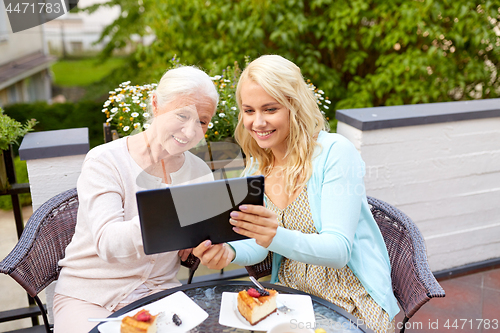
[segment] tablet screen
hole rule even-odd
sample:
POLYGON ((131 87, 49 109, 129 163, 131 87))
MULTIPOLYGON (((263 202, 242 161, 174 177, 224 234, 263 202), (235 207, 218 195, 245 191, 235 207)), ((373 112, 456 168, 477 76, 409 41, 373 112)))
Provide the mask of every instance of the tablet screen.
POLYGON ((229 221, 231 211, 238 210, 238 206, 245 204, 263 205, 264 189, 264 176, 251 176, 249 177, 225 179, 202 183, 174 186, 163 189, 146 190, 137 192, 137 199, 144 249, 146 254, 165 252, 195 247, 205 240, 210 239, 214 244, 243 239, 247 238, 234 232, 229 221))

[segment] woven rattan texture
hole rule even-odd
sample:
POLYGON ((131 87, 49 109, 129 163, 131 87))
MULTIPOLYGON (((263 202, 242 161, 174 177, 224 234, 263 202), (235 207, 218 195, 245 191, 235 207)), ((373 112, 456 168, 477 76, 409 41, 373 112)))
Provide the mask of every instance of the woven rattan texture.
POLYGON ((394 293, 407 317, 411 318, 421 306, 427 302, 430 298, 437 297, 445 297, 445 292, 436 280, 430 269, 428 264, 424 240, 420 232, 411 219, 400 210, 385 202, 368 196, 368 202, 371 206, 371 210, 384 238, 389 255, 391 266, 391 275, 394 293))
POLYGON ((254 277, 257 279, 271 274, 272 270, 272 252, 269 252, 268 256, 261 262, 257 264, 250 266, 245 266, 246 269, 249 275, 254 277))
POLYGON ((47 201, 33 213, 28 221, 19 241, 11 252, 0 264, 0 272, 10 275, 33 297, 35 296, 58 277, 59 271, 58 261, 64 257, 65 249, 74 234, 78 204, 76 189, 71 189, 56 196, 47 201))

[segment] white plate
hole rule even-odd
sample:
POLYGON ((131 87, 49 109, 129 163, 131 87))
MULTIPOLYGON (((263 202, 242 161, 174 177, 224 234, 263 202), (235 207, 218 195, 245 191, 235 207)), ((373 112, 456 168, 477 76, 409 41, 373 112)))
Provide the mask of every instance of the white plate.
MULTIPOLYGON (((179 291, 166 297, 120 316, 120 318, 127 316, 132 316, 142 309, 145 309, 154 315, 163 311, 164 315, 158 318, 158 333, 175 333, 186 332, 197 326, 207 318, 208 314, 183 292, 179 291), (178 315, 182 322, 181 326, 176 326, 172 321, 172 317, 174 313, 178 315)), ((107 322, 99 325, 98 328, 100 333, 120 333, 120 329, 121 321, 116 322, 107 322)))
POLYGON ((314 327, 315 321, 315 316, 313 307, 311 297, 307 295, 278 294, 277 301, 294 310, 287 313, 283 313, 276 311, 260 322, 252 326, 239 312, 237 308, 237 293, 223 292, 222 297, 219 319, 219 324, 226 326, 255 331, 267 331, 278 323, 285 322, 307 325, 312 325, 308 327, 314 327))

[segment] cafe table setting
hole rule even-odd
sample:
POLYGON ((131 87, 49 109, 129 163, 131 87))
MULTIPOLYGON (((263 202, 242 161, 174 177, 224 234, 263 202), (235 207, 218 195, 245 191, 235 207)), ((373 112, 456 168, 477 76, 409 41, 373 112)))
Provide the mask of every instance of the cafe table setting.
POLYGON ((237 292, 251 288, 256 288, 252 282, 235 280, 215 280, 184 285, 166 290, 140 299, 117 311, 107 318, 88 318, 99 323, 89 333, 120 333, 121 320, 126 316, 132 316, 144 309, 149 311, 150 315, 157 315, 157 333, 196 332, 210 333, 215 332, 294 332, 298 333, 313 332, 364 332, 369 333, 373 332, 353 316, 337 306, 325 300, 301 291, 278 285, 266 283, 262 283, 262 287, 275 290, 279 293, 276 299, 277 310, 253 326, 239 313, 237 306, 237 292))

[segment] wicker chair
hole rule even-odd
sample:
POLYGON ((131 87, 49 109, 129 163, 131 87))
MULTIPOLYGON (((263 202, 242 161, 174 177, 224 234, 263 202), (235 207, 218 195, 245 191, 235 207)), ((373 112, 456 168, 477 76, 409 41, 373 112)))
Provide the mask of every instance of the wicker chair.
MULTIPOLYGON (((14 248, 0 264, 0 272, 9 275, 24 288, 37 304, 41 311, 46 331, 50 333, 51 329, 44 306, 37 295, 53 281, 57 279, 61 269, 58 265, 58 261, 64 257, 66 248, 74 234, 79 203, 76 189, 70 189, 48 200, 34 212, 28 221, 20 239, 14 248)), ((200 260, 191 253, 187 260, 180 263, 190 270, 188 283, 190 283, 199 264, 200 260)))
MULTIPOLYGON (((368 196, 368 202, 371 206, 371 211, 382 233, 388 252, 391 264, 391 275, 394 294, 405 314, 400 333, 404 332, 406 322, 427 302, 432 298, 445 296, 445 292, 439 284, 430 270, 427 259, 424 240, 419 230, 410 218, 398 209, 385 202, 368 196)), ((271 274, 272 257, 268 256, 264 261, 255 265, 246 267, 249 275, 259 278, 271 274)))

